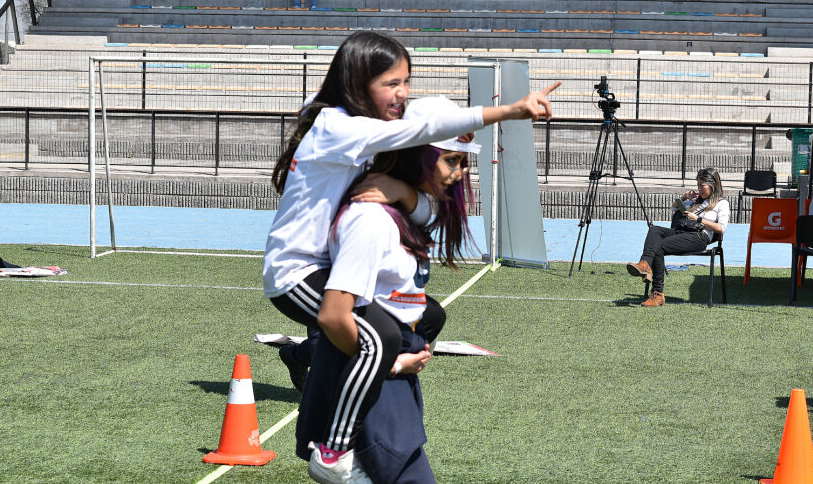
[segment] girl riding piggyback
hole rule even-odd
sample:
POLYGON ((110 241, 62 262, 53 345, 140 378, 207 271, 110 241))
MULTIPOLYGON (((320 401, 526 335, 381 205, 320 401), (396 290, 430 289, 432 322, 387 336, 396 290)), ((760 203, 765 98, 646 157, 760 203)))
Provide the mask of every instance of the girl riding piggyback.
MULTIPOLYGON (((378 153, 422 145, 459 136, 503 120, 551 118, 551 107, 546 95, 561 84, 557 83, 509 105, 494 107, 474 107, 435 113, 424 118, 401 120, 409 90, 411 62, 406 49, 394 39, 372 32, 357 32, 346 39, 336 53, 318 93, 301 112, 296 128, 274 169, 273 182, 281 197, 277 213, 268 236, 263 269, 264 293, 284 315, 307 326, 310 331, 321 330, 338 348, 347 348, 346 341, 352 341, 355 352, 348 365, 370 362, 357 383, 353 400, 367 403, 377 395, 383 380, 394 364, 400 345, 400 333, 381 335, 369 331, 359 332, 356 326, 322 328, 316 320, 330 269, 328 242, 330 227, 343 195, 353 180, 364 171, 378 153)), ((389 203, 398 202, 417 219, 428 220, 429 204, 425 197, 405 183, 383 176, 375 179, 389 203)), ((340 442, 327 442, 339 452, 352 450, 356 431, 348 437, 340 442)), ((353 430, 363 415, 352 414, 340 425, 353 430)), ((344 375, 362 374, 348 369, 344 375)), ((420 170, 420 163, 416 159, 415 170, 420 170)))

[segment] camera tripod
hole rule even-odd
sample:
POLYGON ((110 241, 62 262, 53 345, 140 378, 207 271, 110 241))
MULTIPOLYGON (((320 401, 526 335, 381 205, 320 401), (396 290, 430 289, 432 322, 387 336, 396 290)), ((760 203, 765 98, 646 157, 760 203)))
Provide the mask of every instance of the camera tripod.
POLYGON ((604 177, 611 176, 615 178, 623 178, 631 181, 637 198, 648 226, 652 225, 645 208, 643 201, 635 183, 632 171, 619 139, 618 130, 618 125, 623 124, 614 117, 615 109, 621 105, 606 88, 606 78, 602 77, 602 84, 595 86, 601 96, 607 98, 600 101, 599 106, 603 111, 604 119, 601 128, 589 176, 589 183, 585 201, 581 211, 581 216, 579 224, 579 232, 575 247, 568 277, 572 276, 575 261, 583 231, 584 235, 578 269, 581 270, 589 229, 596 200, 597 192, 600 180, 604 177), (613 154, 613 174, 603 173, 607 149, 611 134, 614 145, 613 154), (628 173, 626 177, 617 175, 617 157, 619 150, 628 173), (604 86, 603 90, 598 86, 604 86))

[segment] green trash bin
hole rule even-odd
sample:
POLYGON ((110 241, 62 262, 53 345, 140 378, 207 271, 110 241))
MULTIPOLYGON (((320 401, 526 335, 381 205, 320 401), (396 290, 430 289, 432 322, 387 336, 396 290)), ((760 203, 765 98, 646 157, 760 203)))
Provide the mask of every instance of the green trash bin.
POLYGON ((797 187, 799 175, 801 170, 807 170, 811 147, 810 138, 813 133, 813 128, 791 128, 792 151, 791 166, 791 180, 789 184, 792 187, 797 187))

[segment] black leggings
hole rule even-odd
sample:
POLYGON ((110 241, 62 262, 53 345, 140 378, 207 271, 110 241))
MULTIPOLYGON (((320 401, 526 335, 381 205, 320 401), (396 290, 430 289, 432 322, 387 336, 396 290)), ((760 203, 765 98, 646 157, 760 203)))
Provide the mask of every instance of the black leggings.
POLYGON ((654 225, 649 228, 640 260, 644 260, 650 265, 653 275, 652 290, 663 293, 665 268, 664 255, 677 255, 704 250, 709 243, 708 236, 703 232, 677 232, 673 229, 654 225))
MULTIPOLYGON (((316 271, 308 276, 297 286, 286 294, 270 299, 277 309, 290 319, 306 326, 308 337, 305 342, 294 349, 293 355, 296 360, 302 364, 310 366, 312 354, 318 342, 319 330, 317 318, 325 286, 331 269, 327 268, 316 271)), ((428 342, 435 341, 445 324, 447 318, 445 311, 438 301, 427 295, 427 302, 422 321, 428 342)))
MULTIPOLYGON (((329 427, 326 432, 325 445, 335 450, 353 449, 360 424, 377 396, 399 352, 401 341, 401 334, 396 320, 376 303, 353 309, 353 316, 358 328, 360 351, 350 359, 345 367, 337 384, 329 427)), ((294 356, 303 363, 310 363, 310 355, 319 338, 319 328, 316 320, 330 269, 322 269, 311 274, 286 294, 271 299, 272 303, 286 316, 308 327, 308 344, 300 345, 294 356)), ((436 337, 445 322, 445 313, 435 300, 429 313, 433 320, 427 332, 436 337)), ((316 366, 311 369, 311 375, 318 381, 318 375, 321 369, 316 366)))
POLYGON ((276 308, 284 315, 290 319, 306 326, 308 336, 307 340, 295 348, 293 354, 294 358, 301 363, 310 366, 311 356, 318 342, 319 330, 317 319, 324 292, 324 288, 329 276, 330 268, 316 270, 287 293, 270 299, 276 308))

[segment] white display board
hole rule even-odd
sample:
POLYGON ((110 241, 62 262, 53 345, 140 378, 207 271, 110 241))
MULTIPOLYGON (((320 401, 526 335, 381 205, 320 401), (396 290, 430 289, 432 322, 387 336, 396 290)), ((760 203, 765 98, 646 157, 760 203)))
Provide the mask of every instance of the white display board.
MULTIPOLYGON (((549 268, 545 243, 532 125, 531 120, 514 120, 502 122, 496 150, 493 135, 494 131, 490 126, 476 132, 476 141, 483 147, 477 157, 481 199, 488 247, 496 247, 496 258, 502 260, 503 264, 541 268, 549 268), (488 231, 494 221, 492 203, 493 186, 497 186, 496 221, 496 232, 488 231), (498 161, 496 170, 492 171, 492 160, 498 161), (496 233, 496 244, 492 244, 492 233, 496 233)), ((526 96, 529 92, 529 68, 526 61, 499 61, 501 67, 499 104, 509 104, 526 96)), ((482 68, 470 68, 469 74, 471 105, 492 106, 495 80, 492 69, 482 68)), ((485 59, 477 59, 480 63, 485 59)))

